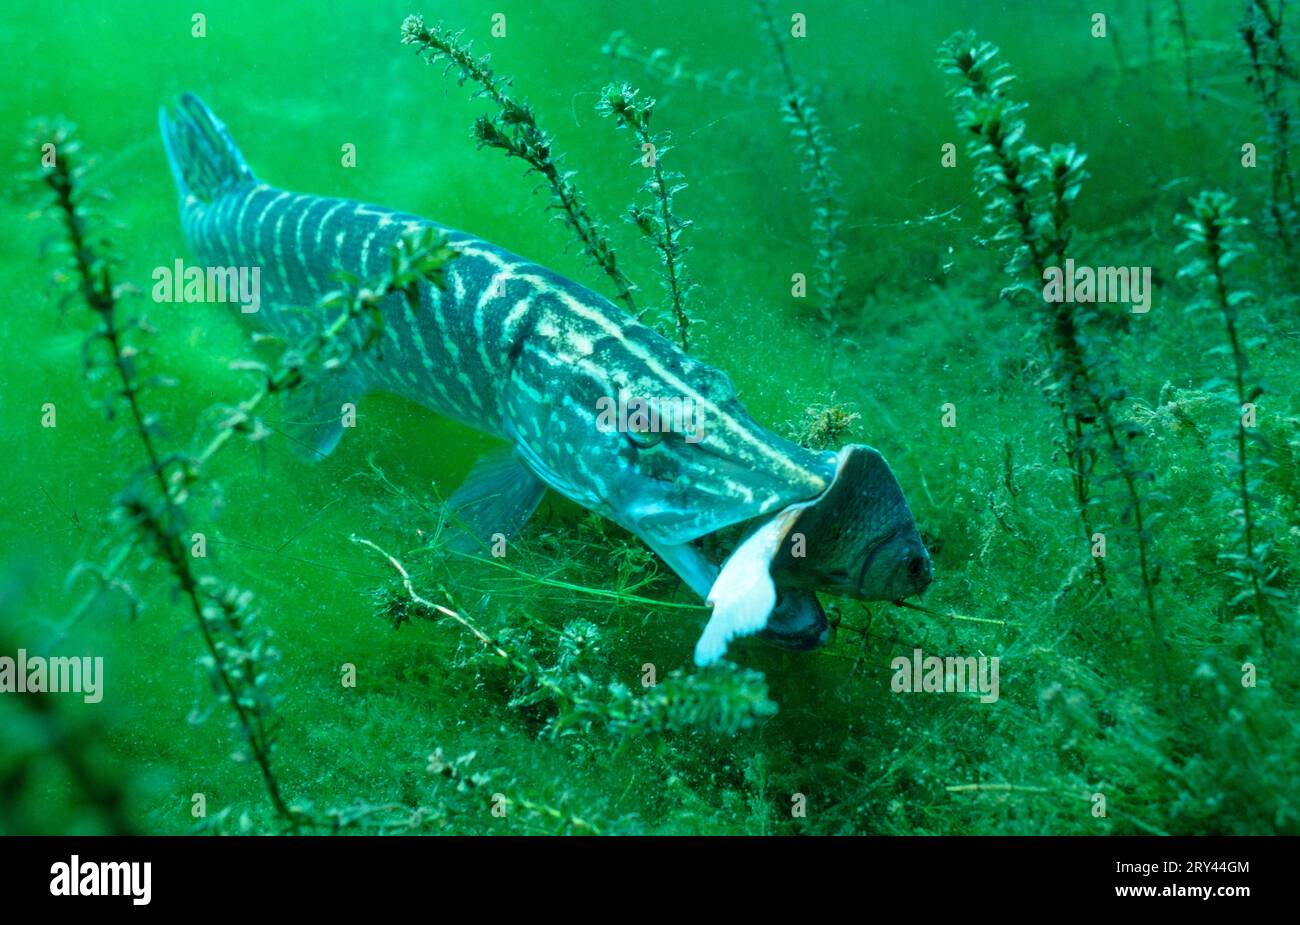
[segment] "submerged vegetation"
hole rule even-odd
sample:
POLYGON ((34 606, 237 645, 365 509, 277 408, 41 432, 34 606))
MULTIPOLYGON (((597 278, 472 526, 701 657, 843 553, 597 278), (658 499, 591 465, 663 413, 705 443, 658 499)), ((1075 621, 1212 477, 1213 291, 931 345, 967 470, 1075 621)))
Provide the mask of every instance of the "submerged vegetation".
MULTIPOLYGON (((844 211, 839 191, 840 182, 831 164, 832 149, 821 120, 808 92, 796 76, 791 64, 783 31, 777 24, 770 0, 756 0, 759 16, 778 63, 785 89, 781 102, 782 119, 790 126, 804 179, 804 188, 813 206, 811 237, 815 247, 815 290, 820 318, 833 345, 838 333, 845 283, 841 265, 845 247, 841 237, 844 211)), ((795 15, 796 23, 790 32, 802 34, 795 15)))
POLYGON ((1104 454, 1123 483, 1126 495, 1121 521, 1132 519, 1142 588, 1152 629, 1158 633, 1154 586, 1158 576, 1149 551, 1151 539, 1142 505, 1151 497, 1139 485, 1153 476, 1141 467, 1131 443, 1143 434, 1140 425, 1119 416, 1126 392, 1114 382, 1116 358, 1090 307, 1064 298, 1048 299, 1043 285, 1049 268, 1065 267, 1072 233, 1070 212, 1085 179, 1084 156, 1071 145, 1054 145, 1045 151, 1026 140, 1026 124, 1019 114, 1026 104, 1013 102, 1004 91, 1015 79, 998 59, 998 48, 969 34, 953 36, 940 48, 940 64, 946 72, 964 79, 954 95, 958 126, 973 137, 969 145, 970 156, 983 162, 976 174, 988 221, 997 229, 993 239, 1008 245, 1012 253, 1005 269, 1015 282, 1009 291, 1042 301, 1037 322, 1050 375, 1043 387, 1063 418, 1062 439, 1084 535, 1083 549, 1090 545, 1100 580, 1104 583, 1105 534, 1095 532, 1093 484, 1098 457, 1104 454))
POLYGON ((1247 52, 1250 68, 1249 80, 1256 91, 1268 130, 1270 182, 1267 210, 1270 231, 1281 243, 1284 253, 1291 255, 1296 236, 1300 233, 1300 216, 1297 212, 1296 194, 1290 159, 1292 140, 1293 105, 1299 94, 1300 74, 1287 49, 1286 0, 1246 0, 1239 31, 1247 52))
MULTIPOLYGON (((812 10, 800 32, 789 11, 766 1, 731 24, 748 38, 697 64, 656 44, 686 45, 690 36, 655 29, 659 9, 607 39, 574 28, 602 73, 570 73, 507 44, 493 49, 538 94, 529 102, 456 32, 406 19, 401 40, 472 90, 485 115, 448 114, 445 162, 505 197, 496 227, 466 229, 539 259, 562 249, 513 175, 493 186, 491 148, 537 177, 547 205, 624 307, 647 310, 633 277, 665 279, 663 326, 704 359, 735 374, 755 415, 809 448, 868 442, 889 456, 935 560, 936 580, 922 607, 824 600, 837 639, 818 653, 789 653, 746 642, 713 670, 681 669, 708 610, 633 536, 563 502, 546 503, 502 558, 465 556, 446 541, 456 515, 442 499, 479 448, 468 435, 382 398, 332 459, 312 467, 287 459, 284 398, 384 343, 385 306, 456 259, 438 237, 407 240, 381 278, 344 281, 314 309, 318 333, 294 345, 225 338, 215 310, 147 319, 126 284, 181 247, 173 209, 156 228, 138 202, 163 189, 119 182, 113 213, 132 220, 110 246, 74 140, 56 125, 37 132, 57 156, 40 171, 45 226, 57 229, 57 290, 76 310, 41 309, 5 320, 12 343, 31 343, 43 369, 12 381, 15 408, 58 399, 60 427, 33 439, 28 410, 11 432, 36 458, 5 536, 46 552, 39 583, 0 572, 0 655, 20 646, 110 652, 115 712, 89 722, 79 705, 32 698, 0 700, 0 830, 455 833, 1300 833, 1299 711, 1300 366, 1289 273, 1295 233, 1288 150, 1296 87, 1283 0, 1251 0, 1211 19, 1194 4, 1151 1, 1115 15, 1146 23, 1150 69, 1114 71, 1113 52, 1094 39, 1104 102, 1077 92, 1078 72, 1019 43, 1014 85, 997 49, 945 13, 940 75, 929 56, 897 74, 831 56, 832 6, 812 10), (1067 262, 1154 268, 1151 309, 1044 299, 1044 272, 1067 262), (900 693, 892 665, 915 654, 1001 659, 1000 695, 900 693), (646 174, 626 228, 597 220, 628 200, 629 139, 646 174), (807 265, 816 309, 783 297, 807 265), (546 124, 558 128, 586 179, 581 193, 546 124), (1259 142, 1261 170, 1238 163, 1241 141, 1259 142), (690 175, 689 222, 676 214, 682 173, 690 175), (1195 102, 1197 149, 1176 133, 1195 102), (593 103, 626 133, 589 126, 593 103), (1138 156, 1122 126, 1147 121, 1138 156), (969 145, 948 165, 939 146, 964 139, 969 145), (90 383, 77 376, 83 341, 90 383)), ((1015 22, 962 13, 1012 51, 1015 22)), ((424 101, 430 88, 415 72, 402 100, 424 101)), ((375 47, 393 46, 393 22, 383 22, 375 47)), ((428 217, 462 227, 453 207, 428 217)))
POLYGON ((598 112, 615 119, 617 126, 632 131, 638 147, 638 162, 651 171, 641 190, 651 197, 650 206, 634 205, 629 209, 628 220, 644 234, 661 256, 665 289, 669 297, 669 309, 682 351, 689 350, 688 331, 692 322, 686 311, 686 303, 692 287, 685 268, 684 257, 688 250, 679 240, 681 233, 690 227, 691 222, 680 220, 674 213, 674 196, 686 188, 681 172, 664 170, 659 160, 670 150, 668 134, 652 134, 650 123, 656 104, 653 99, 637 99, 637 91, 627 84, 606 86, 597 105, 598 112))
POLYGON ((262 441, 271 433, 256 415, 263 401, 299 388, 313 363, 322 371, 346 364, 356 351, 372 348, 382 335, 384 320, 380 305, 392 295, 419 304, 415 286, 422 280, 441 285, 443 267, 456 254, 431 232, 403 241, 393 254, 391 269, 381 279, 348 286, 323 298, 320 307, 332 321, 282 357, 277 368, 248 364, 264 379, 252 397, 227 410, 213 439, 198 453, 164 452, 156 416, 145 410, 145 392, 163 383, 140 376, 141 347, 132 341, 128 332, 148 329, 141 317, 124 318, 122 302, 131 289, 113 282, 113 257, 100 249, 106 245, 79 185, 86 172, 71 127, 60 125, 36 130, 32 147, 46 152, 42 178, 49 191, 48 214, 62 223, 71 272, 68 285, 97 320, 82 352, 88 367, 115 380, 108 385, 105 410, 112 419, 119 403, 127 410, 128 427, 138 439, 144 463, 117 498, 117 514, 127 533, 120 541, 134 559, 154 559, 169 575, 193 616, 207 654, 199 660, 210 675, 218 699, 229 711, 240 745, 234 758, 256 764, 274 813, 290 832, 321 824, 302 808, 290 805, 272 768, 278 730, 276 665, 280 656, 253 607, 253 593, 203 568, 208 538, 193 527, 184 505, 195 495, 211 458, 236 434, 252 441, 262 441))
POLYGON ((1229 576, 1241 585, 1241 593, 1229 599, 1228 606, 1234 609, 1249 599, 1262 634, 1278 630, 1283 620, 1276 608, 1287 601, 1287 595, 1275 585, 1280 570, 1272 563, 1271 546, 1260 534, 1258 495, 1262 480, 1252 475, 1251 448, 1255 454, 1254 467, 1273 466, 1267 442, 1257 435, 1257 401, 1264 393, 1264 387, 1253 379, 1247 354, 1248 345, 1261 346, 1261 338, 1246 339, 1239 325, 1239 313, 1254 297, 1250 291, 1231 289, 1228 280, 1229 267, 1247 254, 1246 246, 1238 240, 1238 230, 1245 222, 1231 214, 1235 202, 1221 192, 1203 192, 1191 202, 1191 216, 1177 218, 1188 239, 1178 249, 1190 252, 1191 258, 1182 268, 1179 275, 1200 282, 1202 293, 1192 309, 1216 309, 1223 321, 1231 362, 1229 404, 1238 417, 1230 438, 1235 447, 1233 503, 1240 505, 1233 512, 1241 528, 1231 547, 1220 554, 1232 566, 1229 576))
POLYGON ((412 45, 431 65, 445 61, 447 70, 456 69, 460 85, 470 82, 476 85, 473 96, 489 99, 497 109, 493 115, 479 117, 473 126, 478 145, 497 149, 526 163, 530 172, 540 173, 551 192, 551 205, 580 241, 588 257, 602 269, 615 285, 618 298, 635 314, 634 285, 618 267, 616 254, 607 239, 605 227, 591 215, 585 200, 573 182, 574 172, 561 170, 561 154, 554 150, 554 138, 538 126, 533 108, 510 95, 511 79, 498 77, 488 66, 489 55, 476 59, 469 46, 461 42, 458 34, 440 27, 428 28, 421 17, 411 16, 402 23, 402 43, 412 45))

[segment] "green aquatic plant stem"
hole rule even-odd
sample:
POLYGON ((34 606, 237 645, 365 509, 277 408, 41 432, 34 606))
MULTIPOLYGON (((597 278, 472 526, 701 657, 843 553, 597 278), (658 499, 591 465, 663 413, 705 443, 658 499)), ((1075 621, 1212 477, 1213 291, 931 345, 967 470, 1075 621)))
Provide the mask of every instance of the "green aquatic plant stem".
MULTIPOLYGON (((1011 102, 1002 92, 1014 79, 996 59, 999 50, 989 43, 977 43, 973 34, 955 36, 939 50, 942 69, 966 80, 957 92, 959 125, 976 136, 969 145, 973 155, 991 160, 991 165, 980 170, 981 193, 993 215, 1008 215, 1012 224, 999 230, 996 239, 1014 241, 1015 247, 1007 272, 1041 281, 1050 250, 1058 256, 1065 251, 1064 240, 1044 241, 1035 215, 1034 192, 1041 178, 1033 163, 1040 150, 1023 142, 1024 124, 1019 115, 1025 104, 1011 102)), ((1073 493, 1086 545, 1094 534, 1091 513, 1090 475, 1095 465, 1095 455, 1087 450, 1077 391, 1081 379, 1077 333, 1071 305, 1050 302, 1040 319, 1040 329, 1046 357, 1053 368, 1057 390, 1048 396, 1059 406, 1062 418, 1063 443, 1070 469, 1073 493)), ((1091 557, 1102 585, 1108 580, 1103 558, 1091 557)), ((1066 190, 1056 197, 1058 210, 1066 207, 1066 190)))
MULTIPOLYGON (((300 814, 286 803, 272 767, 272 744, 259 710, 249 708, 226 655, 214 632, 209 608, 201 598, 201 579, 194 569, 183 539, 186 520, 165 472, 166 461, 154 439, 155 428, 143 410, 140 398, 140 383, 117 317, 119 298, 123 290, 113 284, 109 263, 93 249, 86 236, 86 213, 80 204, 77 183, 82 174, 79 167, 73 168, 79 149, 69 130, 61 130, 52 140, 57 154, 56 161, 44 174, 45 183, 55 195, 54 209, 61 218, 77 275, 82 299, 98 319, 99 328, 91 336, 106 343, 112 366, 120 386, 119 397, 129 410, 133 426, 149 464, 149 473, 157 485, 160 506, 157 510, 137 499, 126 501, 132 514, 153 539, 170 566, 180 591, 194 617, 211 660, 213 674, 220 685, 257 766, 272 806, 293 832, 300 830, 300 814)), ((231 609, 219 608, 229 625, 231 609)))
MULTIPOLYGON (((1055 145, 1047 152, 1025 141, 1025 122, 1019 115, 1026 105, 1009 100, 1003 90, 1015 79, 997 59, 997 46, 977 40, 973 33, 957 33, 940 47, 940 66, 963 81, 953 93, 959 126, 973 135, 968 150, 986 163, 977 172, 987 213, 997 221, 1009 221, 994 238, 1015 244, 1006 270, 1020 281, 1016 288, 1041 298, 1046 268, 1063 264, 1072 235, 1070 224, 1071 207, 1085 179, 1084 156, 1071 145, 1055 145)), ((1089 315, 1070 302, 1043 299, 1047 309, 1040 314, 1045 353, 1055 378, 1048 395, 1060 410, 1075 500, 1087 543, 1093 535, 1089 509, 1092 503, 1090 484, 1099 442, 1125 485, 1126 503, 1134 519, 1142 588, 1150 624, 1159 644, 1160 635, 1154 589, 1158 576, 1149 551, 1150 538, 1139 482, 1150 478, 1133 457, 1129 446, 1141 429, 1117 418, 1116 407, 1124 392, 1108 382, 1105 368, 1113 361, 1108 354, 1099 356, 1093 344, 1105 345, 1099 334, 1084 331, 1089 315)), ((1100 556, 1091 556, 1103 584, 1107 578, 1100 556)))
MULTIPOLYGON (((1150 540, 1139 481, 1152 479, 1130 454, 1131 441, 1142 433, 1139 427, 1119 420, 1114 408, 1124 392, 1105 381, 1104 364, 1097 361, 1087 343, 1100 341, 1097 335, 1087 335, 1083 329, 1088 316, 1078 317, 1067 302, 1056 303, 1055 321, 1072 374, 1079 377, 1083 393, 1095 411, 1094 424, 1099 423, 1105 433, 1105 443, 1112 465, 1123 481, 1129 510, 1133 517, 1142 587, 1150 620, 1158 636, 1154 589, 1157 579, 1149 550, 1150 540)), ((1070 222, 1071 206, 1086 178, 1082 167, 1085 157, 1072 146, 1054 145, 1045 158, 1053 235, 1050 239, 1047 259, 1059 266, 1064 264, 1068 245, 1072 237, 1070 222)), ((1076 438, 1081 442, 1085 440, 1084 430, 1089 418, 1075 413, 1073 422, 1076 438)), ((1042 281, 1044 266, 1038 266, 1036 279, 1042 281)))
MULTIPOLYGON (((1068 302, 1053 303, 1053 328, 1071 380, 1071 387, 1091 409, 1090 413, 1073 413, 1071 422, 1076 444, 1084 454, 1090 452, 1088 426, 1100 426, 1104 433, 1104 445, 1113 467, 1123 482, 1129 512, 1133 515, 1142 589, 1153 630, 1159 635, 1154 589, 1157 579, 1149 548, 1150 538, 1139 482, 1152 478, 1130 454, 1131 441, 1143 432, 1135 425, 1122 421, 1115 412, 1117 403, 1123 398, 1123 391, 1106 381, 1105 362, 1099 362, 1087 344, 1102 342, 1099 335, 1084 332, 1087 315, 1079 316, 1068 302)), ((1084 158, 1073 146, 1054 145, 1046 157, 1048 192, 1051 205, 1051 227, 1056 231, 1049 241, 1047 260, 1058 266, 1064 265, 1067 246, 1072 236, 1070 226, 1070 207, 1086 176, 1082 169, 1084 158)), ((1037 265, 1036 278, 1042 281, 1045 265, 1037 265)))
POLYGON ((237 434, 258 440, 268 433, 254 413, 267 399, 293 391, 304 383, 313 363, 330 369, 347 363, 354 349, 372 349, 386 324, 381 307, 386 296, 401 295, 414 309, 418 307, 418 283, 423 281, 441 288, 445 285, 445 266, 457 257, 457 252, 447 245, 443 236, 429 228, 415 235, 400 238, 391 255, 389 271, 368 284, 329 293, 321 299, 320 309, 336 312, 328 324, 305 337, 295 348, 284 352, 275 371, 256 363, 238 364, 243 368, 264 374, 263 384, 250 396, 228 410, 211 440, 184 467, 172 475, 174 483, 196 478, 201 468, 237 434), (362 333, 351 339, 360 323, 362 333))
POLYGON ((1239 308, 1254 296, 1248 291, 1230 291, 1227 279, 1227 267, 1246 252, 1246 247, 1237 241, 1237 231, 1245 222, 1232 214, 1236 201, 1221 191, 1204 191, 1191 200, 1191 215, 1178 217, 1178 223, 1187 237, 1180 250, 1199 254, 1180 271, 1180 276, 1197 279, 1205 292, 1205 299, 1221 316, 1233 363, 1233 384, 1237 415, 1233 436, 1236 457, 1235 474, 1237 500, 1240 505, 1243 577, 1262 627, 1273 615, 1268 584, 1269 567, 1259 541, 1249 463, 1249 445, 1246 415, 1248 408, 1263 392, 1263 387, 1249 379, 1250 364, 1238 324, 1239 308))
POLYGON ((844 210, 838 190, 840 181, 831 164, 831 156, 834 152, 818 114, 791 65, 785 39, 777 25, 770 0, 755 0, 759 16, 778 63, 786 91, 781 103, 782 118, 790 126, 801 160, 801 172, 807 175, 803 191, 813 199, 814 217, 811 230, 816 247, 815 268, 819 315, 833 344, 839 329, 839 314, 846 286, 841 266, 845 246, 841 238, 844 210))
POLYGON ((506 571, 534 583, 587 596, 598 597, 613 600, 619 603, 633 603, 653 606, 658 608, 679 609, 699 612, 710 610, 708 606, 701 604, 688 604, 664 601, 640 596, 623 591, 614 591, 584 586, 532 574, 495 559, 488 559, 471 553, 449 550, 454 554, 463 558, 481 562, 506 571))
POLYGON ((511 661, 509 653, 469 619, 457 611, 442 605, 431 602, 418 593, 413 584, 409 573, 403 564, 372 541, 353 534, 350 538, 352 542, 370 549, 386 559, 398 574, 405 591, 412 601, 431 613, 450 618, 467 630, 483 645, 505 660, 511 661))
MULTIPOLYGON (((206 664, 232 713, 237 727, 259 772, 274 812, 294 834, 323 824, 308 811, 286 802, 273 766, 276 698, 269 692, 270 666, 279 656, 268 644, 268 635, 253 628, 252 595, 198 570, 187 546, 189 532, 183 507, 204 466, 237 432, 257 441, 268 432, 252 414, 270 396, 290 392, 304 382, 309 362, 332 368, 346 364, 357 351, 372 348, 383 332, 382 302, 392 296, 418 303, 418 284, 443 285, 445 265, 457 255, 432 229, 402 238, 392 252, 389 269, 367 284, 347 286, 322 298, 321 310, 339 312, 332 322, 283 355, 278 369, 272 371, 259 364, 242 364, 266 373, 262 388, 224 417, 217 434, 198 455, 164 454, 157 439, 157 424, 140 401, 143 385, 137 370, 138 351, 128 343, 119 316, 120 298, 127 287, 113 285, 109 260, 96 250, 87 231, 87 215, 76 183, 85 171, 77 162, 78 146, 65 128, 50 136, 58 157, 41 178, 54 194, 53 212, 61 220, 82 299, 100 322, 86 345, 87 362, 92 361, 94 345, 102 343, 119 387, 115 393, 125 405, 148 462, 148 478, 156 485, 158 500, 152 501, 133 487, 122 493, 117 503, 139 536, 147 538, 169 567, 184 600, 195 617, 207 651, 206 664)), ((100 575, 105 583, 132 558, 121 549, 100 575)))
POLYGON ((733 69, 720 76, 714 72, 691 69, 684 58, 675 57, 668 49, 660 47, 648 52, 640 49, 626 31, 618 30, 611 34, 600 51, 615 61, 624 61, 640 66, 646 74, 667 86, 687 85, 698 91, 707 89, 729 96, 738 96, 750 99, 778 96, 774 91, 760 86, 755 77, 746 78, 741 69, 733 69))
POLYGON ((1290 166, 1292 113, 1287 104, 1285 89, 1288 82, 1297 79, 1295 67, 1286 50, 1285 22, 1286 0, 1277 0, 1276 8, 1267 0, 1247 0, 1238 31, 1245 45, 1251 69, 1251 80, 1263 110, 1269 134, 1270 191, 1267 207, 1272 229, 1286 254, 1290 255, 1297 230, 1296 199, 1294 180, 1290 166))
POLYGON ((417 591, 408 571, 401 561, 368 539, 353 535, 351 541, 370 549, 387 560, 390 566, 398 573, 404 590, 410 600, 431 614, 449 618, 473 635, 482 647, 501 660, 522 678, 528 679, 543 689, 558 702, 565 703, 572 701, 572 693, 547 672, 542 670, 530 653, 511 650, 502 642, 490 635, 465 615, 456 610, 431 602, 417 591))
MULTIPOLYGON (((1007 782, 987 782, 966 784, 948 785, 944 789, 949 793, 957 794, 976 793, 1017 793, 1046 796, 1053 796, 1060 799, 1071 800, 1075 799, 1092 803, 1093 793, 1076 793, 1043 786, 1014 784, 1007 782)), ((1154 826, 1131 814, 1115 812, 1149 834, 1168 837, 1169 833, 1154 826)))
POLYGON ((891 602, 896 607, 912 610, 943 619, 986 624, 1004 627, 1021 625, 1015 621, 962 615, 952 611, 944 613, 916 604, 900 600, 891 602))
POLYGON ((474 57, 468 44, 461 43, 460 35, 438 26, 429 28, 421 17, 411 14, 401 25, 402 44, 412 45, 431 65, 446 60, 448 69, 459 71, 459 84, 472 83, 477 86, 474 97, 486 97, 497 107, 494 116, 479 116, 473 129, 479 146, 495 148, 528 164, 529 171, 540 174, 551 191, 552 205, 579 240, 587 256, 601 268, 614 284, 617 298, 635 315, 637 308, 633 295, 636 287, 618 266, 616 254, 605 234, 605 227, 593 217, 583 197, 572 180, 574 172, 560 170, 561 156, 554 152, 554 138, 539 126, 532 107, 515 99, 510 92, 512 79, 499 77, 488 67, 490 56, 474 57))
MULTIPOLYGON (((255 442, 266 438, 270 432, 255 413, 270 399, 293 391, 305 382, 308 368, 315 364, 331 368, 347 361, 348 354, 359 345, 348 346, 348 334, 355 331, 359 323, 364 323, 361 347, 369 350, 385 323, 380 306, 385 296, 396 293, 412 299, 412 285, 422 279, 441 288, 445 280, 445 265, 456 257, 456 251, 446 245, 443 237, 429 230, 401 239, 392 253, 390 271, 368 286, 359 286, 353 291, 338 290, 323 297, 320 308, 338 311, 330 322, 281 355, 278 367, 273 370, 260 363, 238 363, 233 366, 262 374, 263 380, 257 390, 236 405, 225 407, 215 433, 201 450, 178 461, 169 478, 179 504, 186 502, 191 483, 199 479, 205 466, 237 435, 255 442)), ((117 575, 129 560, 131 546, 123 546, 104 567, 95 570, 102 588, 115 585, 117 575)), ((68 625, 84 613, 101 590, 91 592, 70 615, 68 625)))
POLYGON ((678 218, 673 210, 675 195, 687 187, 680 172, 664 171, 661 159, 669 150, 669 136, 651 134, 650 125, 656 102, 651 98, 637 99, 637 91, 627 84, 610 85, 604 89, 596 109, 600 114, 613 117, 619 127, 629 129, 635 138, 641 162, 652 171, 642 190, 650 194, 657 207, 649 209, 633 206, 629 218, 659 252, 663 266, 664 285, 669 297, 669 308, 682 351, 689 352, 688 332, 692 322, 686 310, 686 300, 692 288, 684 261, 688 249, 679 241, 680 235, 693 224, 678 218))
POLYGON ((531 709, 545 703, 554 711, 545 724, 550 737, 599 728, 614 738, 618 753, 640 739, 689 728, 705 728, 728 736, 749 728, 776 712, 760 673, 738 669, 727 663, 688 676, 674 671, 663 682, 639 693, 618 680, 600 681, 593 677, 583 657, 597 649, 600 635, 596 626, 582 619, 570 620, 558 630, 525 613, 526 629, 506 625, 492 635, 459 610, 433 603, 416 589, 408 570, 400 561, 369 540, 354 535, 353 541, 384 557, 400 577, 403 595, 433 619, 449 618, 474 636, 483 652, 506 667, 514 685, 510 707, 531 709), (529 636, 532 629, 540 629, 557 643, 554 661, 545 663, 529 636))

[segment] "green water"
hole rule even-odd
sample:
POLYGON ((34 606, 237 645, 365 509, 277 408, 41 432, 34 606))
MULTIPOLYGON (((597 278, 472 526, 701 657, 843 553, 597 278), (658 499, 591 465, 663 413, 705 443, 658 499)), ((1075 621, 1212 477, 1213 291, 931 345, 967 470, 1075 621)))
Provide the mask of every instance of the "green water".
MULTIPOLYGON (((263 783, 199 659, 205 648, 168 568, 140 542, 102 595, 85 567, 110 561, 134 536, 114 501, 145 461, 125 416, 104 417, 110 377, 82 375, 82 347, 94 320, 76 299, 62 306, 41 243, 59 238, 35 185, 16 176, 38 166, 21 130, 34 117, 66 116, 99 162, 86 184, 109 191, 119 278, 145 290, 121 311, 148 315, 143 372, 176 380, 142 394, 166 448, 194 452, 212 437, 220 412, 258 387, 233 361, 276 358, 219 305, 156 305, 147 297, 152 268, 188 258, 157 126, 158 106, 194 90, 224 119, 259 178, 279 187, 394 206, 466 230, 612 296, 520 163, 474 146, 469 127, 492 107, 399 44, 399 24, 411 11, 458 28, 535 109, 662 331, 658 256, 621 217, 645 178, 634 143, 594 110, 602 86, 624 79, 658 100, 653 126, 674 136, 664 162, 690 183, 677 197, 692 278, 693 354, 729 373, 750 413, 779 433, 796 435, 812 407, 835 403, 860 416, 838 441, 871 443, 889 458, 933 554, 935 579, 919 610, 826 598, 838 638, 815 654, 738 642, 728 657, 763 676, 774 712, 735 732, 682 716, 650 736, 605 721, 611 684, 640 699, 647 664, 669 692, 692 682, 691 650, 707 615, 673 574, 624 533, 551 496, 505 560, 523 576, 428 553, 438 505, 493 441, 392 395, 367 395, 357 427, 327 461, 304 465, 278 439, 233 442, 210 462, 186 516, 211 544, 201 569, 253 593, 260 627, 273 633, 277 734, 271 770, 286 800, 323 814, 360 803, 408 808, 367 817, 418 832, 877 833, 1300 832, 1296 649, 1300 415, 1292 247, 1264 223, 1276 144, 1249 76, 1236 2, 1186 1, 1186 44, 1173 2, 1111 3, 1106 37, 1094 37, 1086 8, 1067 2, 811 2, 775 7, 783 32, 792 12, 807 14, 807 37, 787 40, 791 69, 815 101, 841 182, 844 293, 832 335, 809 299, 791 298, 791 274, 813 274, 817 244, 797 146, 773 95, 783 76, 750 3, 471 2, 420 7, 384 3, 205 3, 206 37, 191 36, 193 8, 162 2, 12 6, 0 16, 7 179, 0 223, 0 284, 4 289, 0 494, 4 649, 104 657, 104 698, 0 696, 0 832, 191 832, 198 793, 217 829, 283 830, 263 783), (999 301, 1007 253, 987 222, 935 48, 955 30, 999 44, 1035 144, 1072 142, 1089 155, 1069 252, 1081 265, 1153 266, 1156 290, 1146 315, 1113 306, 1101 321, 1120 420, 1137 425, 1157 618, 1152 628, 1122 484, 1100 463, 1093 522, 1108 535, 1104 590, 1081 533, 1031 300, 999 301), (1174 218, 1202 188, 1232 192, 1254 253, 1229 267, 1232 288, 1256 293, 1238 317, 1254 377, 1264 382, 1254 454, 1256 541, 1276 595, 1262 617, 1222 557, 1238 548, 1233 404, 1204 386, 1233 369, 1218 311, 1184 312, 1197 296, 1174 218), (586 676, 597 719, 553 735, 562 708, 448 617, 391 628, 375 597, 402 598, 388 562, 350 537, 363 536, 409 564, 418 593, 553 666, 560 634, 591 624, 598 642, 550 680, 586 676), (894 692, 892 660, 924 653, 1000 657, 1000 697, 894 692), (701 73, 743 72, 728 92, 658 75, 600 52, 616 29, 701 73), (429 760, 437 749, 480 779, 460 785, 429 760), (1259 146, 1259 167, 1242 168, 1245 142, 1259 146), (943 144, 957 145, 957 166, 941 166, 943 144), (57 427, 41 427, 44 404, 57 407, 57 427), (356 145, 356 166, 341 165, 342 145, 356 145), (505 13, 506 36, 493 37, 493 13, 505 13)), ((1296 84, 1284 82, 1281 105, 1295 109, 1296 84)))

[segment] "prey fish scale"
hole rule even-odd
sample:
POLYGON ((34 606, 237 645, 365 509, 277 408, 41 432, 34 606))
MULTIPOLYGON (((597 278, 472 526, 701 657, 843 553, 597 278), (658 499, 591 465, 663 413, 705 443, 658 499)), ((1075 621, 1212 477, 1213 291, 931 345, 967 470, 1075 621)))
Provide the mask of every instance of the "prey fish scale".
MULTIPOLYGON (((514 533, 523 525, 548 487, 613 520, 646 541, 701 597, 728 602, 726 589, 714 587, 720 571, 692 542, 727 526, 769 517, 822 496, 842 468, 837 454, 806 450, 762 428, 744 411, 726 375, 688 356, 604 297, 560 275, 488 242, 409 213, 347 200, 284 191, 257 180, 216 115, 189 93, 159 119, 179 195, 182 227, 193 252, 208 266, 260 268, 260 310, 244 319, 296 339, 316 330, 325 321, 314 307, 323 294, 338 288, 338 273, 365 280, 379 273, 402 235, 429 228, 439 230, 459 255, 447 267, 443 289, 423 283, 415 311, 402 296, 389 296, 381 349, 360 355, 345 370, 301 390, 313 406, 301 409, 301 444, 317 456, 330 453, 340 438, 339 405, 376 389, 391 391, 510 443, 512 458, 483 460, 449 501, 467 533, 480 538, 514 533), (671 402, 692 412, 693 429, 655 433, 610 424, 607 413, 628 400, 671 402)), ((712 633, 719 656, 729 638, 762 630, 765 606, 779 643, 801 649, 826 641, 826 619, 810 591, 785 589, 737 610, 745 620, 712 633)), ((754 576, 777 551, 767 542, 747 548, 746 586, 767 587, 754 576)))

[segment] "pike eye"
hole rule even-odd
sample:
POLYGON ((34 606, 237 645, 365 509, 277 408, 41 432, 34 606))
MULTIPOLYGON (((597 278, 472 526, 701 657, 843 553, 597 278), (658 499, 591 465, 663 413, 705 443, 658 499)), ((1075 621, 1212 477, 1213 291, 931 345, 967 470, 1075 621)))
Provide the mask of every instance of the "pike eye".
POLYGON ((664 437, 664 432, 640 431, 626 430, 625 434, 629 442, 634 446, 643 449, 647 449, 656 445, 662 441, 664 437))

